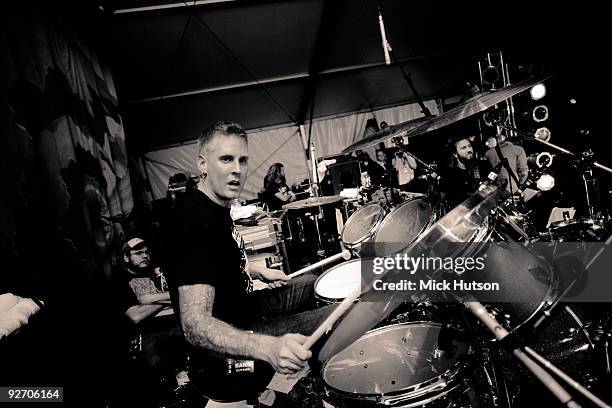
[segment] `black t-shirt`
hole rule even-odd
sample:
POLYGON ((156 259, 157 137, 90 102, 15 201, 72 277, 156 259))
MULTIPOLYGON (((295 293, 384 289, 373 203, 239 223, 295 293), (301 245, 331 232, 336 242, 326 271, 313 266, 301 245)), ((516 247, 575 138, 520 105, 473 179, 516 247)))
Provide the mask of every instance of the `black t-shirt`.
POLYGON ((165 268, 170 288, 170 294, 175 308, 178 312, 178 287, 185 285, 206 284, 215 287, 215 297, 212 315, 231 324, 241 325, 253 320, 252 312, 245 305, 245 298, 252 290, 252 282, 245 270, 246 264, 246 255, 243 242, 235 227, 230 215, 230 209, 216 204, 202 192, 194 188, 186 190, 182 201, 175 209, 170 219, 169 231, 171 235, 166 237, 168 251, 165 268))
POLYGON ((441 174, 440 188, 442 192, 446 193, 448 203, 453 207, 458 205, 470 196, 478 187, 480 180, 480 171, 476 165, 470 165, 465 170, 456 166, 452 167, 447 167, 441 174))

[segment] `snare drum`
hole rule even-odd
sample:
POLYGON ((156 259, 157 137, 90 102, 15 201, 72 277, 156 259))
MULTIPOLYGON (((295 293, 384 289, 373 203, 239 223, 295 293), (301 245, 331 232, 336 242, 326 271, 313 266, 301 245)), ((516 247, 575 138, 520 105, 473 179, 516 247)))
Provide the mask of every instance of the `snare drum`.
POLYGON ((385 406, 422 407, 431 403, 457 401, 461 399, 461 395, 468 387, 467 369, 471 362, 472 346, 451 330, 433 322, 413 322, 393 325, 371 330, 348 347, 325 362, 322 367, 322 375, 325 401, 337 407, 385 406))
POLYGON ((337 265, 326 271, 316 280, 314 288, 317 301, 321 304, 329 304, 338 303, 357 290, 361 288, 361 259, 355 259, 337 265))
POLYGON ((383 220, 387 212, 378 204, 370 204, 359 209, 352 214, 347 221, 342 231, 341 238, 344 245, 350 249, 355 247, 372 237, 383 220))

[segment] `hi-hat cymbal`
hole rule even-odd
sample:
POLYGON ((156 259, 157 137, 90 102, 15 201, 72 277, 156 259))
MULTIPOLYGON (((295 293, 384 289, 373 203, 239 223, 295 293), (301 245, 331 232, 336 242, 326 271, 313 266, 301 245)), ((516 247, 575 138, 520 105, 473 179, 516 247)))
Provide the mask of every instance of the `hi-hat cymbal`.
POLYGON ((312 197, 305 199, 286 204, 282 206, 283 209, 288 210, 304 209, 313 207, 317 207, 336 203, 341 201, 345 198, 338 195, 335 196, 312 197))
MULTIPOLYGON (((465 242, 466 249, 476 232, 485 221, 493 208, 507 195, 505 182, 499 185, 489 184, 473 194, 461 204, 449 212, 425 232, 415 244, 406 243, 406 245, 398 247, 396 251, 405 252, 411 257, 430 256, 443 258, 460 255, 462 245, 452 245, 458 242, 465 242)), ((389 315, 399 306, 409 298, 411 291, 393 291, 389 294, 385 293, 375 293, 372 289, 361 296, 361 302, 355 303, 323 345, 318 357, 322 361, 327 360, 351 344, 389 315)), ((383 249, 379 251, 378 244, 385 244, 375 242, 375 256, 393 256, 383 249)), ((388 272, 382 275, 377 275, 378 279, 392 279, 392 276, 385 276, 395 272, 388 272)), ((369 281, 368 286, 373 283, 369 281)))
POLYGON ((379 132, 357 142, 343 150, 343 153, 350 153, 368 146, 375 145, 398 136, 406 136, 410 138, 439 129, 486 110, 530 88, 535 85, 548 79, 553 76, 553 73, 549 73, 540 77, 528 79, 495 91, 489 91, 481 93, 469 99, 465 102, 433 118, 420 118, 415 120, 402 123, 391 127, 384 132, 379 132))

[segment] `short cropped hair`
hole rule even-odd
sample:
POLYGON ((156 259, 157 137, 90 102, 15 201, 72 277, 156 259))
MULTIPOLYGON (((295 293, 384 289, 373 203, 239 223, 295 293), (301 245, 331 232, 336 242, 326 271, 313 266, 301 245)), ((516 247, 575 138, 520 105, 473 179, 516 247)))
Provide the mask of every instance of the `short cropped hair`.
POLYGON ((199 153, 202 149, 212 138, 216 133, 227 136, 233 135, 241 138, 248 142, 247 134, 243 128, 238 124, 234 122, 230 121, 219 121, 210 125, 204 129, 202 133, 198 139, 199 149, 199 153))

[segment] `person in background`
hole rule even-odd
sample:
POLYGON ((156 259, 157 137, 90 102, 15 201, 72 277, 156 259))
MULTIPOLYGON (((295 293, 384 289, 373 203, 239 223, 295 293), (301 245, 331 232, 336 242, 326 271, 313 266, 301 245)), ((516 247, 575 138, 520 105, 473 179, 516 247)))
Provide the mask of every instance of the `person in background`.
POLYGON ((474 151, 468 136, 459 136, 448 141, 448 147, 451 153, 450 160, 447 160, 448 164, 441 172, 440 188, 442 197, 451 207, 455 207, 462 202, 474 192, 478 187, 481 179, 480 175, 481 173, 478 164, 474 158, 474 151))
POLYGON ((294 193, 289 188, 286 183, 283 164, 279 163, 274 163, 269 167, 267 174, 264 178, 264 194, 265 200, 268 205, 268 210, 271 211, 280 210, 284 204, 294 201, 296 198, 294 193))
POLYGON ((380 166, 383 171, 387 171, 387 157, 384 150, 380 149, 376 151, 376 163, 380 166))
MULTIPOLYGON (((501 150, 502 155, 508 162, 510 168, 518 180, 518 186, 514 177, 510 176, 505 166, 501 166, 498 177, 500 181, 504 180, 508 181, 506 188, 508 192, 517 193, 520 186, 527 181, 529 171, 527 161, 527 157, 524 149, 520 146, 518 146, 509 141, 504 134, 498 134, 495 139, 497 144, 501 150)), ((493 170, 502 162, 495 148, 495 146, 489 148, 485 153, 485 157, 493 170)), ((493 146, 496 143, 494 143, 490 142, 493 146)))
POLYGON ((398 182, 398 186, 401 190, 406 191, 409 189, 409 183, 414 179, 415 175, 415 171, 417 167, 417 163, 414 158, 410 156, 404 152, 398 151, 395 158, 393 160, 393 166, 397 172, 398 182))

